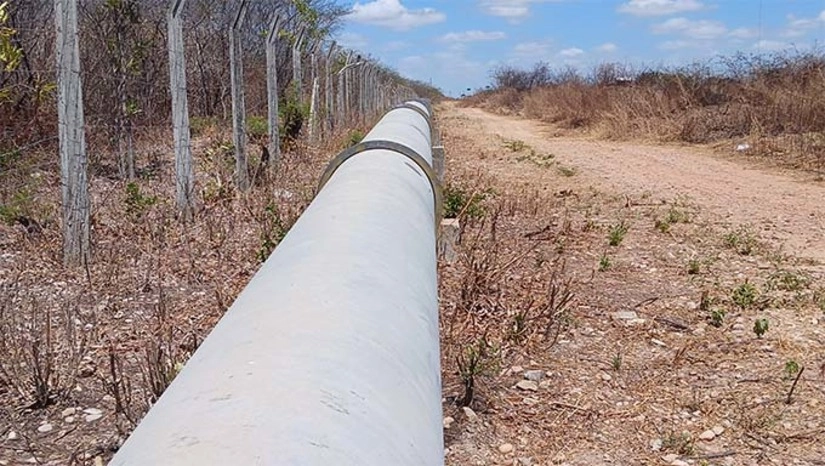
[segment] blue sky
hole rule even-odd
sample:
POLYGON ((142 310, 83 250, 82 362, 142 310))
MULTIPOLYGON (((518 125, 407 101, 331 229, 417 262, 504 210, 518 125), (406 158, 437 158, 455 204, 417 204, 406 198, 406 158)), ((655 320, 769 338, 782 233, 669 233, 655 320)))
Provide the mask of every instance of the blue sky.
POLYGON ((409 77, 433 83, 451 95, 458 95, 468 88, 479 88, 489 83, 489 70, 500 64, 528 66, 540 61, 559 66, 570 65, 586 70, 600 62, 619 62, 638 66, 683 64, 737 51, 766 52, 793 48, 805 50, 825 42, 825 0, 450 0, 360 0, 352 4, 352 12, 338 38, 342 45, 368 53, 409 77))

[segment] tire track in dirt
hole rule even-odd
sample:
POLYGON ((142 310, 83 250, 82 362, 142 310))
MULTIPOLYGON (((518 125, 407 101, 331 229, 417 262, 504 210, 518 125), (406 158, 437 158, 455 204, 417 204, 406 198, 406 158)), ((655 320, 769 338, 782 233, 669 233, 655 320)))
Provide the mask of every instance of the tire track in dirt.
POLYGON ((539 122, 492 114, 478 108, 463 108, 453 102, 442 105, 442 117, 468 118, 479 131, 479 138, 495 134, 504 139, 524 141, 540 153, 551 154, 563 165, 574 167, 585 181, 617 191, 640 194, 648 193, 655 198, 675 198, 683 196, 706 212, 714 222, 727 226, 752 225, 761 236, 791 255, 825 264, 825 184, 803 181, 788 175, 746 165, 742 162, 723 159, 702 148, 670 146, 595 140, 571 137, 554 137, 549 134, 551 128, 539 122))

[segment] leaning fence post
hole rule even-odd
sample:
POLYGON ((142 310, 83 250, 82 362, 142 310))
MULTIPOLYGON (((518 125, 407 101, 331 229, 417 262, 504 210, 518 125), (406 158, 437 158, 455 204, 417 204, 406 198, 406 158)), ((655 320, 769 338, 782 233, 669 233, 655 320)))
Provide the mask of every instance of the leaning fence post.
POLYGON ((88 262, 90 254, 90 202, 88 190, 88 163, 84 127, 84 114, 77 23, 77 0, 55 0, 58 108, 59 147, 61 163, 61 182, 63 225, 63 249, 64 263, 69 266, 79 266, 88 262))
POLYGON ((303 104, 303 84, 301 48, 304 39, 305 31, 305 27, 301 25, 295 37, 292 49, 293 73, 293 87, 295 88, 296 98, 299 105, 303 104))
POLYGON ((325 102, 324 123, 324 131, 328 134, 332 132, 333 128, 333 113, 334 109, 333 94, 333 77, 331 74, 331 63, 336 47, 336 42, 333 41, 329 48, 326 58, 325 64, 324 75, 325 94, 324 98, 325 102))
POLYGON ((320 41, 316 41, 310 48, 311 72, 311 86, 310 109, 309 139, 311 143, 317 142, 318 127, 319 95, 317 52, 320 45, 320 41))
POLYGON ((186 77, 186 72, 181 14, 185 0, 172 0, 168 20, 168 43, 170 63, 170 86, 172 105, 173 130, 175 150, 176 202, 179 211, 184 219, 191 219, 194 214, 194 176, 191 149, 186 77))
POLYGON ((233 122, 233 138, 236 161, 236 185, 240 191, 246 191, 249 187, 249 175, 246 151, 246 124, 244 91, 243 54, 240 33, 240 29, 243 24, 247 9, 247 0, 242 0, 229 31, 230 48, 229 46, 230 62, 233 122))
POLYGON ((279 15, 275 15, 272 19, 269 28, 266 47, 267 77, 268 113, 269 140, 268 149, 271 159, 271 165, 276 168, 280 162, 281 155, 280 150, 279 119, 278 85, 277 76, 277 48, 280 19, 279 15))

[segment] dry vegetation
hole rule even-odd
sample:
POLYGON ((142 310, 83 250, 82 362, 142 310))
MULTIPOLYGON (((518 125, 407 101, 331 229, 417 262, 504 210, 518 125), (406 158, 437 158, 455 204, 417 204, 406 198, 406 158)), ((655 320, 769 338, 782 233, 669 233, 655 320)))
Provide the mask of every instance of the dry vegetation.
POLYGON ((824 464, 825 367, 821 352, 825 306, 822 268, 783 254, 749 225, 718 226, 691 200, 612 192, 601 189, 584 173, 568 173, 556 160, 523 142, 502 139, 463 114, 442 105, 441 124, 448 153, 448 212, 460 214, 463 232, 457 263, 441 263, 442 332, 447 465, 505 465, 688 464, 699 465, 824 464))
POLYGON ((170 134, 157 134, 139 144, 140 177, 131 183, 98 173, 92 176, 94 250, 91 265, 85 270, 66 270, 62 265, 60 231, 55 213, 59 208, 59 182, 51 153, 30 154, 25 160, 33 165, 2 173, 3 199, 13 199, 14 215, 0 224, 0 407, 0 464, 93 464, 109 458, 191 355, 314 195, 317 179, 330 154, 340 150, 344 134, 325 147, 309 148, 298 144, 286 156, 280 172, 273 178, 263 180, 248 194, 237 193, 232 185, 234 160, 229 129, 210 125, 196 141, 195 152, 201 208, 193 223, 181 224, 176 218, 171 147, 154 141, 171 141, 170 134))
POLYGON ((466 100, 468 104, 551 122, 565 128, 586 130, 603 137, 616 139, 639 138, 669 142, 704 143, 724 143, 726 149, 745 142, 751 146, 749 153, 763 155, 781 165, 822 172, 825 168, 825 59, 818 50, 813 52, 767 56, 750 56, 740 55, 683 68, 634 71, 630 67, 614 64, 601 65, 589 76, 583 76, 573 69, 554 71, 542 63, 529 70, 502 68, 493 71, 494 90, 480 92, 466 100))

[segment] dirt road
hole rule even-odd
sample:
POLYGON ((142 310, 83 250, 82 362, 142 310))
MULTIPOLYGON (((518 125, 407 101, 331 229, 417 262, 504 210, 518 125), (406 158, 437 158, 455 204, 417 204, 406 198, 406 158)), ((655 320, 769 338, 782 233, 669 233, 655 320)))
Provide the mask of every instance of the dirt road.
POLYGON ((651 195, 654 199, 672 199, 684 196, 707 213, 712 221, 732 225, 751 225, 764 238, 783 248, 784 252, 798 257, 811 259, 821 264, 825 262, 825 184, 802 181, 791 176, 749 167, 746 158, 740 162, 723 159, 703 149, 650 145, 567 137, 552 137, 551 128, 534 121, 497 115, 475 108, 462 108, 454 103, 443 106, 442 117, 459 117, 478 130, 479 136, 494 134, 506 140, 523 141, 541 154, 552 154, 559 163, 577 170, 578 176, 589 183, 619 192, 651 195))

